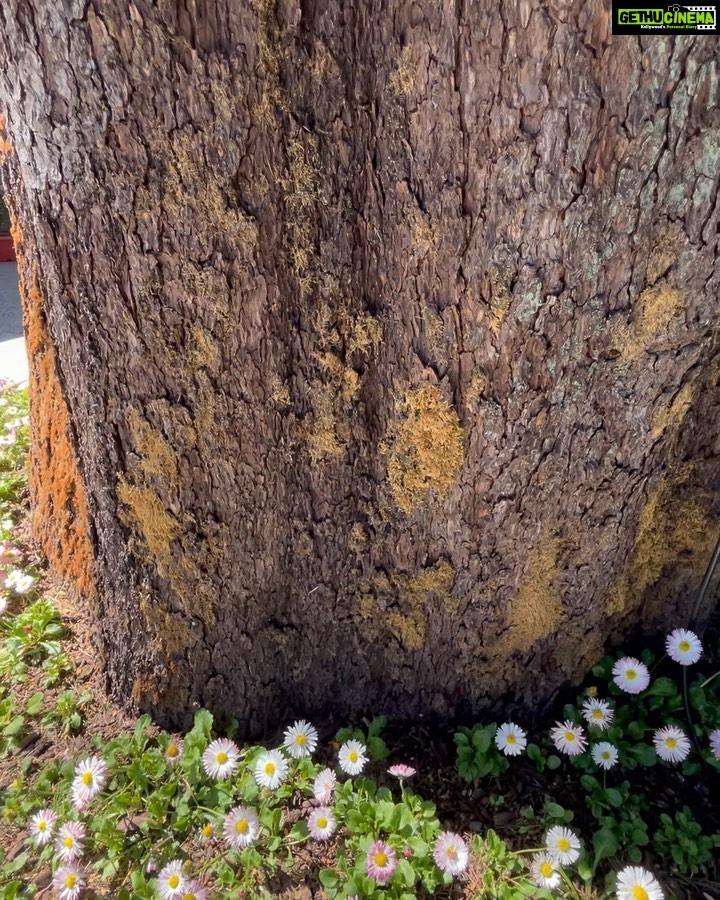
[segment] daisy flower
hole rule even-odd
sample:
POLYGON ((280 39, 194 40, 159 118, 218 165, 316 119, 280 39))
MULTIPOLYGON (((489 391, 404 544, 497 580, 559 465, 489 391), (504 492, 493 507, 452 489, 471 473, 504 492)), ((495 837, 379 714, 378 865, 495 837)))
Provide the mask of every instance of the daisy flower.
POLYGON ((84 850, 85 826, 80 822, 71 821, 64 824, 59 828, 55 845, 57 854, 62 861, 66 862, 71 862, 81 856, 84 850))
POLYGON ((341 769, 346 773, 352 776, 360 774, 367 762, 366 751, 365 745, 358 741, 354 740, 350 740, 343 744, 339 751, 339 764, 341 769))
POLYGON ((54 831, 54 827, 57 817, 51 809, 45 808, 32 817, 30 823, 30 830, 37 846, 43 846, 49 842, 53 835, 54 831))
POLYGON ((713 755, 716 759, 720 760, 720 729, 717 729, 710 734, 709 738, 710 748, 713 755))
POLYGON ((453 876, 462 874, 468 866, 469 852, 467 846, 460 835, 450 832, 443 832, 435 841, 433 852, 433 858, 437 866, 444 872, 453 876))
POLYGON ((579 858, 580 852, 580 841, 573 831, 562 826, 555 826, 549 830, 546 836, 545 841, 547 851, 561 866, 571 865, 579 858))
POLYGON ((208 888, 202 885, 199 880, 195 879, 189 881, 185 884, 182 892, 179 896, 180 900, 208 900, 209 894, 208 888))
POLYGON ((288 763, 286 759, 279 750, 271 750, 260 755, 255 764, 254 773, 255 779, 259 786, 268 788, 274 790, 280 786, 287 776, 288 770, 288 763))
POLYGON ((534 856, 531 867, 532 875, 533 879, 538 886, 552 889, 558 886, 561 880, 561 875, 558 869, 556 859, 546 852, 542 852, 534 856))
POLYGON ((608 742, 600 742, 592 746, 591 751, 591 755, 594 762, 600 767, 606 770, 610 769, 618 762, 618 752, 615 746, 608 742))
POLYGON ((206 822, 200 830, 200 837, 201 841, 206 842, 210 840, 214 836, 215 832, 215 826, 210 822, 206 822))
POLYGON ((223 826, 223 832, 227 843, 234 847, 243 848, 253 843, 259 834, 260 826, 258 817, 254 809, 238 805, 227 814, 223 826))
POLYGON ((401 780, 409 778, 416 774, 416 769, 404 764, 397 764, 388 768, 388 773, 401 780))
POLYGON ((617 900, 663 900, 664 894, 659 884, 652 874, 643 868, 630 866, 625 868, 618 873, 616 896, 617 900))
POLYGON ((165 747, 164 756, 166 763, 172 766, 179 762, 183 755, 184 751, 184 746, 182 740, 178 740, 171 738, 165 747))
POLYGON ((672 660, 684 666, 688 666, 696 663, 702 654, 702 643, 698 637, 694 632, 684 629, 675 629, 666 637, 666 651, 672 660))
POLYGON ((74 779, 71 786, 71 794, 72 806, 77 812, 81 812, 89 803, 93 798, 94 795, 86 789, 82 783, 76 779, 74 779))
POLYGON ((330 838, 336 829, 336 822, 330 809, 326 807, 322 807, 312 811, 308 819, 308 829, 312 837, 317 840, 326 840, 330 838))
POLYGON ((336 783, 336 777, 334 772, 330 769, 326 768, 318 774, 314 782, 313 791, 315 799, 321 803, 325 804, 330 802, 336 783))
POLYGON ((690 751, 690 742, 682 729, 672 725, 661 729, 656 730, 653 737, 653 742, 657 755, 663 760, 674 763, 678 763, 684 760, 688 755, 690 751))
POLYGON ((571 756, 579 755, 585 750, 586 744, 584 733, 582 728, 568 720, 562 723, 557 722, 555 727, 551 731, 550 735, 557 750, 571 756))
POLYGON ((180 900, 187 884, 187 882, 182 871, 183 864, 182 860, 173 860, 164 866, 158 876, 158 891, 162 900, 180 900))
POLYGON ((614 717, 614 712, 607 701, 590 698, 583 703, 582 714, 586 721, 590 725, 594 725, 602 730, 607 729, 611 723, 614 717))
POLYGON ((86 883, 84 873, 77 867, 73 864, 68 864, 60 867, 53 877, 53 887, 55 891, 62 900, 76 900, 84 888, 86 883))
POLYGON ((625 657, 618 660, 614 665, 612 670, 613 680, 620 689, 631 694, 637 694, 643 691, 650 684, 650 675, 648 669, 643 663, 632 657, 625 657))
POLYGON ((526 732, 514 723, 509 722, 501 725, 495 736, 495 742, 497 747, 507 756, 516 756, 521 754, 527 746, 526 732))
POLYGON ((207 747, 203 754, 202 759, 203 768, 210 777, 217 779, 226 779, 234 772, 238 765, 240 757, 240 750, 234 742, 228 739, 222 738, 214 741, 207 747))
POLYGON ((16 569, 11 571, 6 577, 4 585, 6 589, 11 590, 18 594, 22 594, 26 593, 31 589, 35 582, 35 578, 16 569))
POLYGON ((310 757, 317 747, 318 735, 316 729, 304 719, 296 722, 284 732, 284 747, 288 753, 293 758, 310 757))
POLYGON ((88 802, 94 798, 103 788, 107 781, 107 767, 104 761, 98 757, 89 757, 83 760, 76 766, 73 786, 77 785, 78 789, 85 794, 88 802))
POLYGON ((389 845, 381 841, 377 841, 370 846, 367 854, 366 863, 366 869, 367 875, 379 884, 385 884, 391 879, 397 866, 397 857, 394 849, 389 845))
POLYGON ((0 597, 0 617, 4 614, 7 609, 8 603, 6 598, 4 597, 0 597))

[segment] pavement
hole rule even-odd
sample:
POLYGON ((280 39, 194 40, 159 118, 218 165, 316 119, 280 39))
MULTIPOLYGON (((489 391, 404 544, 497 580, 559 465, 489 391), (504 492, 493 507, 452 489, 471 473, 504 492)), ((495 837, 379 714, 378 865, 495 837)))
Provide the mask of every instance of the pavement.
POLYGON ((1 262, 0 267, 0 379, 24 384, 28 378, 28 366, 22 327, 22 315, 18 284, 17 264, 13 262, 1 262))

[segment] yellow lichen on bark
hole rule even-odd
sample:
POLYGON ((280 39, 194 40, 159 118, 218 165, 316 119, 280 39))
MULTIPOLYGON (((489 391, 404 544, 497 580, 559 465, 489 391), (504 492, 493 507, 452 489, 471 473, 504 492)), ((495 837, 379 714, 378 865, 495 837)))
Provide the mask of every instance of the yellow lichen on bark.
POLYGON ((29 371, 30 421, 31 441, 29 481, 32 504, 32 529, 53 571, 85 596, 92 596, 95 591, 93 564, 94 553, 89 537, 90 531, 86 497, 70 432, 69 414, 59 381, 55 352, 46 327, 41 290, 34 266, 23 255, 19 259, 20 283, 29 371))
POLYGON ((662 405, 655 410, 652 417, 651 438, 655 439, 659 437, 669 428, 675 428, 681 424, 692 404, 693 390, 691 384, 686 384, 670 402, 662 405))
POLYGON ((501 635, 498 648, 500 655, 506 656, 515 651, 526 652, 531 649, 534 643, 547 637, 556 631, 562 619, 562 605, 557 585, 559 557, 565 545, 562 539, 547 529, 542 532, 528 555, 525 570, 516 595, 511 602, 507 617, 507 630, 501 635))
POLYGON ((623 326, 615 340, 616 347, 624 361, 631 361, 636 359, 649 349, 661 349, 671 347, 673 343, 671 335, 673 328, 685 308, 685 297, 681 291, 664 281, 646 288, 640 295, 635 307, 634 323, 631 327, 623 326))
POLYGON ((392 494, 397 506, 406 513, 447 493, 455 482, 464 458, 464 433, 455 410, 445 400, 437 386, 423 386, 409 392, 401 405, 402 420, 395 430, 389 444, 388 478, 392 494))
MULTIPOLYGON (((697 500, 681 500, 673 495, 673 488, 683 479, 682 474, 675 484, 664 479, 651 494, 640 512, 633 549, 629 561, 619 577, 606 594, 605 605, 609 614, 626 614, 634 612, 647 600, 649 591, 669 568, 681 566, 700 577, 712 550, 715 527, 697 500)), ((648 615, 654 614, 652 601, 647 608, 648 615)))
POLYGON ((422 569, 417 576, 395 579, 399 590, 402 611, 388 615, 388 624, 407 650, 420 650, 425 644, 427 635, 428 601, 435 596, 439 597, 445 605, 452 604, 451 592, 455 574, 454 568, 447 562, 443 562, 434 567, 422 569))

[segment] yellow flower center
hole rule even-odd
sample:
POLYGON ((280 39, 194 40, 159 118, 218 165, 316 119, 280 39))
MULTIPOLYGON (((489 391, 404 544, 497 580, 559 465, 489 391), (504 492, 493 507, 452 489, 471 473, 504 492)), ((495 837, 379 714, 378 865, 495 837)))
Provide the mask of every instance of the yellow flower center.
POLYGON ((264 770, 266 775, 271 776, 275 774, 276 768, 275 764, 270 761, 265 764, 264 770))
POLYGON ((641 886, 637 885, 632 888, 632 900, 649 900, 649 893, 641 886))
POLYGON ((666 739, 666 747, 671 750, 676 748, 677 744, 677 740, 674 738, 670 737, 666 739))
POLYGON ((633 669, 627 669, 625 675, 626 673, 626 678, 629 680, 634 680, 637 676, 637 672, 633 669))
POLYGON ((236 822, 235 828, 237 833, 242 834, 246 834, 248 830, 248 824, 247 820, 241 819, 236 822))
POLYGON ((605 750, 601 752, 601 755, 602 759, 607 760, 611 759, 611 755, 609 751, 605 750))
POLYGON ((186 893, 182 895, 182 900, 196 900, 196 894, 192 893, 186 893))
POLYGON ((75 842, 73 837, 71 836, 73 835, 67 835, 64 840, 64 844, 67 848, 71 848, 73 847, 75 842))
POLYGON ((558 841, 558 849, 562 852, 566 852, 570 850, 570 845, 569 841, 565 838, 560 838, 558 841))
POLYGON ((318 828, 323 829, 324 829, 328 826, 328 822, 327 818, 323 817, 321 817, 317 819, 317 824, 318 828))
POLYGON ((210 824, 206 824, 202 829, 202 835, 205 837, 211 837, 214 832, 214 827, 210 824))
POLYGON ((38 831, 43 832, 47 829, 47 824, 46 820, 40 820, 37 825, 37 827, 38 831))
POLYGON ((587 689, 587 692, 588 696, 595 696, 597 693, 597 688, 596 686, 592 686, 587 689))
POLYGON ((449 846, 446 851, 446 856, 453 861, 458 859, 458 854, 457 849, 453 846, 449 846))
POLYGON ((77 876, 73 873, 69 873, 64 880, 64 884, 66 888, 70 889, 74 888, 77 882, 77 876))
POLYGON ((228 761, 228 754, 223 751, 221 751, 216 754, 216 762, 220 765, 225 765, 228 761))
POLYGON ((305 745, 307 741, 307 739, 306 735, 302 734, 298 734, 296 737, 296 744, 301 747, 305 745))
POLYGON ((93 784, 93 776, 90 771, 86 771, 82 776, 82 780, 85 785, 89 787, 93 784))
POLYGON ((171 874, 168 879, 168 886, 172 889, 176 889, 180 883, 180 877, 176 874, 171 874))
POLYGON ((553 868, 551 863, 546 861, 540 864, 540 871, 541 875, 545 878, 550 878, 553 874, 553 868))
POLYGON ((358 753, 353 750, 348 753, 348 760, 353 764, 357 762, 358 760, 358 753))
POLYGON ((678 646, 680 651, 684 653, 688 652, 691 648, 690 643, 684 640, 680 642, 678 646))
POLYGON ((172 758, 176 758, 179 752, 177 745, 171 743, 168 745, 166 753, 167 757, 172 758))
POLYGON ((602 720, 603 718, 603 711, 600 709, 595 708, 592 713, 592 717, 597 720, 602 720))
POLYGON ((566 731, 564 735, 566 742, 570 743, 575 741, 576 738, 574 733, 569 731, 566 731))
POLYGON ((381 867, 385 867, 388 862, 388 857, 384 852, 380 851, 374 854, 373 859, 376 866, 381 867))
POLYGON ((509 734, 506 736, 506 740, 507 744, 512 745, 516 743, 516 738, 514 734, 509 734))

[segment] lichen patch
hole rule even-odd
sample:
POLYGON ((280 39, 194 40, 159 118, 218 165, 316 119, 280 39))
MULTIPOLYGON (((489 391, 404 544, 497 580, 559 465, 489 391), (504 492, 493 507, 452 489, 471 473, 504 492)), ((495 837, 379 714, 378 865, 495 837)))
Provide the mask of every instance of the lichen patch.
POLYGON ((511 602, 507 619, 507 630, 502 636, 500 642, 502 655, 508 655, 514 651, 527 652, 537 642, 556 632, 562 618, 562 605, 557 585, 558 561, 565 544, 561 538, 545 529, 528 555, 525 571, 515 598, 511 602))
POLYGON ((392 436, 389 449, 388 476, 391 491, 396 504, 405 513, 446 495, 455 482, 464 458, 464 433, 455 410, 443 397, 436 386, 423 386, 408 392, 401 406, 402 420, 392 436))

